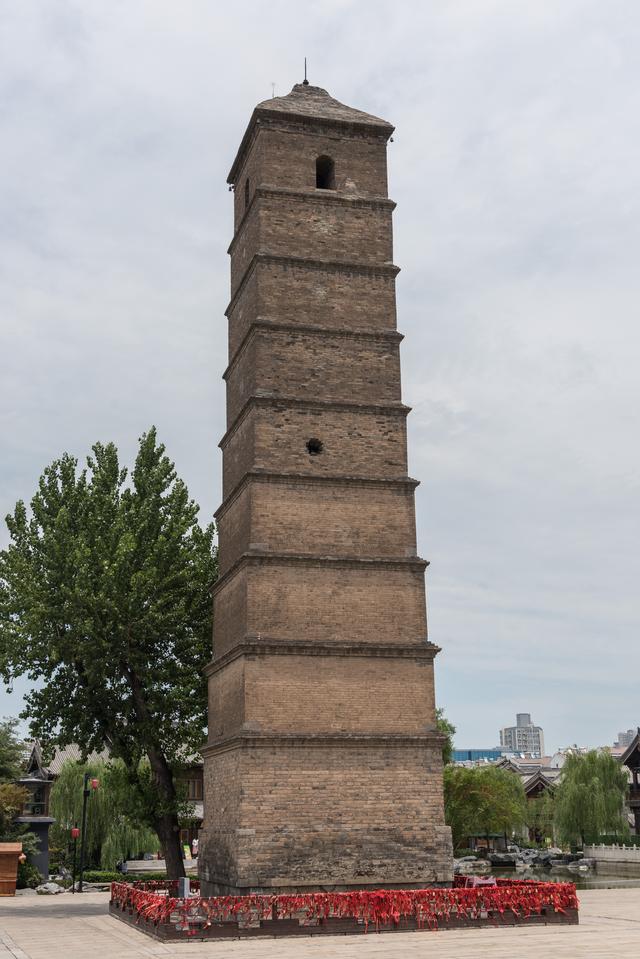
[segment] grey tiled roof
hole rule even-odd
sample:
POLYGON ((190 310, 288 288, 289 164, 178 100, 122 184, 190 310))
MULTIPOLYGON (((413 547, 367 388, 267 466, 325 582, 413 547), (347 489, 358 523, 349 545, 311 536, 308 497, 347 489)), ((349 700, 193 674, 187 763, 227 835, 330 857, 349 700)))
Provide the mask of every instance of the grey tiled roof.
POLYGON ((302 84, 295 84, 290 93, 285 96, 268 99, 259 103, 255 108, 258 113, 269 113, 286 114, 303 118, 324 119, 335 121, 393 129, 392 125, 383 119, 343 104, 333 98, 323 88, 302 84))
MULTIPOLYGON (((65 762, 70 760, 77 761, 81 760, 81 750, 76 744, 72 744, 56 751, 48 766, 50 773, 55 776, 59 775, 65 762)), ((108 752, 104 751, 99 753, 95 752, 90 753, 87 758, 88 762, 95 762, 100 760, 107 761, 109 758, 108 752)))

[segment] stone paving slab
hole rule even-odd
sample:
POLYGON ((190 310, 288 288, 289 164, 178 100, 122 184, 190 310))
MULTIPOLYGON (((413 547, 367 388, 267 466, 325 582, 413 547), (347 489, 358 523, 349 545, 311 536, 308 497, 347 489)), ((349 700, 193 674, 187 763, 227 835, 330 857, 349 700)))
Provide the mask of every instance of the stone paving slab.
POLYGON ((319 938, 213 942, 159 943, 107 915, 108 894, 100 893, 51 897, 18 896, 14 899, 0 899, 0 959, 199 959, 206 956, 210 959, 485 959, 611 959, 636 955, 640 950, 640 889, 585 890, 581 893, 580 925, 443 931, 414 933, 325 937, 319 938))

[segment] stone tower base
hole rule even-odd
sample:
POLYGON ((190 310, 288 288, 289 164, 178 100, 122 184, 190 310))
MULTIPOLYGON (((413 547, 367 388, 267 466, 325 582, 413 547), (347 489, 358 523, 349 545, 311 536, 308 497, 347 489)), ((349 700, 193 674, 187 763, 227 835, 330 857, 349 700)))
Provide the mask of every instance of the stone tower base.
POLYGON ((449 882, 452 872, 450 829, 442 824, 441 737, 345 737, 251 737, 205 750, 208 801, 220 809, 219 817, 210 817, 200 839, 199 860, 203 895, 332 891, 366 887, 415 888, 449 882))

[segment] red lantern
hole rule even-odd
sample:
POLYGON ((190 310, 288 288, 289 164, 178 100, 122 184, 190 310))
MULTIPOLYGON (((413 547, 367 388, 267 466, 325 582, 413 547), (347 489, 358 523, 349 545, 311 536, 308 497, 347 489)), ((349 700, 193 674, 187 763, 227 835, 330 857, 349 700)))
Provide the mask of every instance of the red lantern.
POLYGON ((71 838, 75 840, 79 839, 80 833, 80 829, 77 827, 72 827, 71 830, 71 838))
POLYGON ((92 780, 91 778, 91 788, 96 791, 99 787, 99 781, 97 778, 93 778, 92 780))

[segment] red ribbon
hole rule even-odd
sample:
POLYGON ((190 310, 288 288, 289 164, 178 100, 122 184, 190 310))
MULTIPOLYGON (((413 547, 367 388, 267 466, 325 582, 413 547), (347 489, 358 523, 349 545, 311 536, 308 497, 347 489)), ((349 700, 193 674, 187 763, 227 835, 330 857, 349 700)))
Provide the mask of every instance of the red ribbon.
MULTIPOLYGON (((498 879, 496 886, 469 888, 431 888, 412 890, 385 890, 283 895, 262 895, 176 898, 177 882, 167 881, 130 884, 117 882, 111 885, 111 900, 122 910, 135 914, 137 923, 143 920, 156 924, 173 923, 187 936, 197 935, 200 930, 216 923, 236 921, 242 925, 257 924, 262 920, 294 918, 311 925, 328 918, 345 918, 362 921, 365 931, 369 925, 398 925, 402 918, 414 918, 420 926, 426 925, 434 929, 452 916, 475 918, 491 912, 503 913, 510 911, 517 917, 525 918, 548 909, 562 913, 579 907, 574 884, 498 879)), ((199 889, 198 881, 191 880, 191 890, 199 889)))

